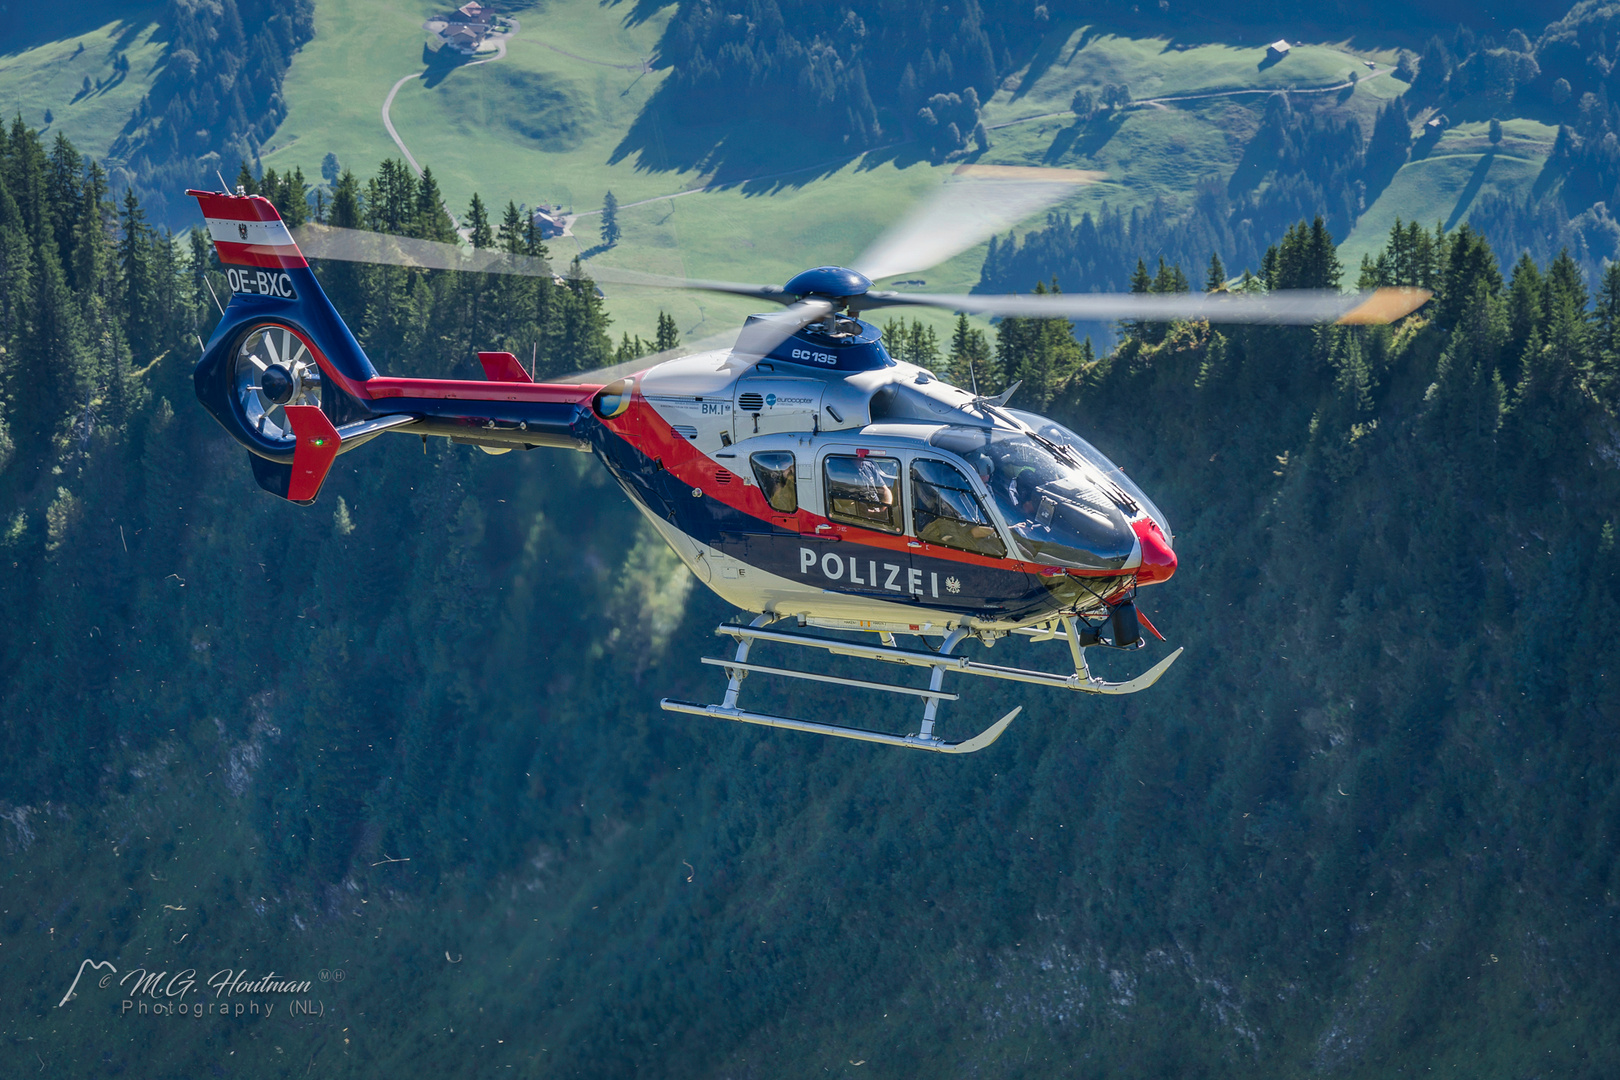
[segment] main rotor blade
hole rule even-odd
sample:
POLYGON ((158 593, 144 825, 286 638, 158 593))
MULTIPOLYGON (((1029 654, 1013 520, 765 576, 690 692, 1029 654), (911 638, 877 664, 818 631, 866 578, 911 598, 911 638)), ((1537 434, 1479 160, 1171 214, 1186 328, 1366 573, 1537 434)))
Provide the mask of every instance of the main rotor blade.
POLYGON ((834 313, 836 307, 832 301, 817 297, 810 297, 793 303, 781 311, 758 317, 744 326, 735 346, 736 352, 752 356, 762 356, 811 323, 819 321, 834 313))
POLYGON ((1105 173, 1066 169, 1007 166, 962 165, 939 191, 890 229, 850 265, 874 281, 904 273, 922 271, 939 264, 1073 194, 1077 188, 1107 178, 1105 173))
MULTIPOLYGON (((312 258, 390 266, 537 277, 559 277, 551 262, 539 257, 490 249, 479 249, 447 243, 311 223, 296 229, 293 236, 302 253, 312 258)), ((587 276, 600 283, 643 287, 697 290, 747 296, 785 304, 793 301, 779 286, 690 279, 591 264, 581 264, 587 276)))
POLYGON ((990 316, 1054 317, 1095 320, 1135 320, 1161 322, 1200 319, 1216 323, 1303 325, 1323 323, 1372 324, 1392 322, 1417 309, 1433 295, 1427 290, 1411 288, 1382 288, 1370 292, 1346 294, 1331 290, 1286 290, 1270 293, 1104 294, 1100 293, 984 295, 871 292, 851 303, 863 310, 892 306, 925 306, 990 316))
POLYGON ((551 377, 546 380, 553 383, 583 385, 605 385, 619 379, 644 371, 665 361, 714 350, 732 348, 738 336, 736 330, 706 336, 664 351, 654 353, 587 372, 573 372, 551 377))

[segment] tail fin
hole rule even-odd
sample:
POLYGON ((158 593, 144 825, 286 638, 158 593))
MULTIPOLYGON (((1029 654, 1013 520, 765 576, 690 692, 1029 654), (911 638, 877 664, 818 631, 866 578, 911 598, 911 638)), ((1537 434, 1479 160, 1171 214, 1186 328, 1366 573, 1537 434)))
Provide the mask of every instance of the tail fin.
POLYGON ((282 497, 312 499, 320 481, 298 470, 302 441, 298 430, 318 426, 305 410, 311 406, 323 414, 328 427, 374 418, 364 385, 378 374, 330 302, 274 206, 262 196, 194 191, 232 295, 223 317, 194 372, 195 390, 203 406, 253 455, 254 475, 262 487, 282 497))

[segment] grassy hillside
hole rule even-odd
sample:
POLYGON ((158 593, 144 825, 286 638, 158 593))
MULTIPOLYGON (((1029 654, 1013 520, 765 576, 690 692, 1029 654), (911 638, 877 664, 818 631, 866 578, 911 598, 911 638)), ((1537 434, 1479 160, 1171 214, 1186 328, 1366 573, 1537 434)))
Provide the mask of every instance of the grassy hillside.
MULTIPOLYGON (((524 25, 501 61, 450 69, 424 62, 423 19, 438 8, 420 3, 401 8, 372 0, 332 0, 317 5, 317 37, 296 58, 288 81, 289 116, 262 157, 268 168, 302 167, 313 178, 327 151, 356 168, 397 152, 380 123, 381 104, 400 77, 426 69, 430 77, 402 84, 390 111, 399 134, 419 162, 432 167, 453 209, 461 211, 475 189, 490 203, 560 203, 578 212, 595 210, 609 189, 620 199, 623 237, 617 249, 595 255, 602 263, 691 275, 778 282, 807 264, 846 261, 945 174, 906 143, 843 159, 822 143, 799 143, 787 132, 757 125, 644 131, 658 120, 644 108, 667 74, 638 69, 653 52, 671 9, 634 9, 568 0, 519 15, 524 25), (670 166, 699 156, 693 148, 724 144, 722 168, 670 166)), ((1335 86, 1370 58, 1386 69, 1394 57, 1324 45, 1302 45, 1280 63, 1266 64, 1260 46, 1178 45, 1166 39, 1131 39, 1090 26, 1054 33, 1033 62, 985 104, 994 146, 977 161, 1102 169, 1110 180, 1077 193, 1063 208, 1144 205, 1160 198, 1180 205, 1200 178, 1233 175, 1265 97, 1248 91, 1335 86), (1116 121, 1080 129, 1067 109, 1075 88, 1123 81, 1135 97, 1240 93, 1131 109, 1116 121)), ((727 328, 752 308, 745 302, 654 291, 609 289, 617 327, 648 337, 658 310, 670 311, 688 338, 727 328)), ((1326 95, 1370 128, 1372 113, 1402 86, 1385 75, 1326 95)), ((982 246, 923 276, 931 288, 965 289, 977 282, 982 246)), ((576 238, 551 245, 563 257, 595 248, 597 219, 580 220, 576 238)), ((923 315, 943 330, 947 317, 923 315)))
POLYGON ((1531 190, 1545 165, 1557 132, 1554 126, 1528 119, 1506 120, 1502 142, 1494 147, 1488 140, 1488 122, 1466 122, 1419 143, 1413 157, 1358 221, 1355 229, 1340 246, 1340 260, 1353 271, 1364 255, 1373 254, 1382 246, 1396 218, 1423 223, 1427 229, 1440 222, 1449 229, 1468 221, 1471 208, 1483 194, 1500 193, 1519 201, 1531 190))
POLYGON ((164 4, 156 2, 122 4, 91 2, 38 21, 13 35, 10 25, 0 47, 0 104, 9 118, 20 114, 26 123, 51 135, 63 133, 85 153, 104 158, 151 84, 164 48, 159 21, 164 4), (127 72, 115 70, 114 60, 121 55, 129 60, 127 72), (82 80, 89 78, 92 88, 85 93, 82 80), (46 125, 45 111, 52 113, 53 123, 46 125))

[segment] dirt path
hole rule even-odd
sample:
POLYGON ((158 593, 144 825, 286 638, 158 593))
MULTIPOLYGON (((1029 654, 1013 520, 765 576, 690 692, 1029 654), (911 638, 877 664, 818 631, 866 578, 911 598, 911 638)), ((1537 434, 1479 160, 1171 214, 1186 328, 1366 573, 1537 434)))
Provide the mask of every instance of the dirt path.
MULTIPOLYGON (((1370 79, 1391 74, 1390 68, 1369 73, 1365 78, 1321 87, 1300 88, 1296 87, 1277 87, 1214 91, 1131 100, 1126 108, 1145 107, 1167 109, 1169 103, 1248 95, 1269 95, 1284 93, 1300 95, 1331 93, 1355 86, 1370 79)), ((1029 116, 987 125, 987 130, 996 130, 1030 122, 1074 116, 1070 110, 1029 116)))
MULTIPOLYGON (((398 133, 391 119, 391 107, 400 89, 407 83, 423 76, 425 72, 415 72, 402 77, 395 83, 386 97, 381 109, 382 122, 389 135, 415 173, 420 177, 424 171, 398 133)), ((497 48, 493 55, 460 66, 467 67, 478 66, 504 59, 507 53, 506 42, 522 28, 516 18, 509 20, 512 28, 508 33, 492 37, 497 48)), ((455 214, 450 215, 455 221, 455 214)))
POLYGON ((423 170, 399 135, 391 120, 390 113, 391 106, 398 92, 408 82, 422 77, 422 72, 415 72, 400 78, 394 85, 388 94, 381 108, 381 118, 387 132, 415 173, 420 176, 423 170))

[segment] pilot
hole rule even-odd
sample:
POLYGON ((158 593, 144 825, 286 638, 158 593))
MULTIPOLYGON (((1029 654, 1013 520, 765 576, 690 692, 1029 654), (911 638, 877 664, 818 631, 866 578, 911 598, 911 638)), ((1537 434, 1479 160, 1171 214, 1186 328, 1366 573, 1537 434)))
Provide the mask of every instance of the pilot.
POLYGON ((1009 460, 1002 460, 997 478, 991 488, 1026 519, 1033 523, 1038 497, 1038 474, 1035 468, 1009 460))

